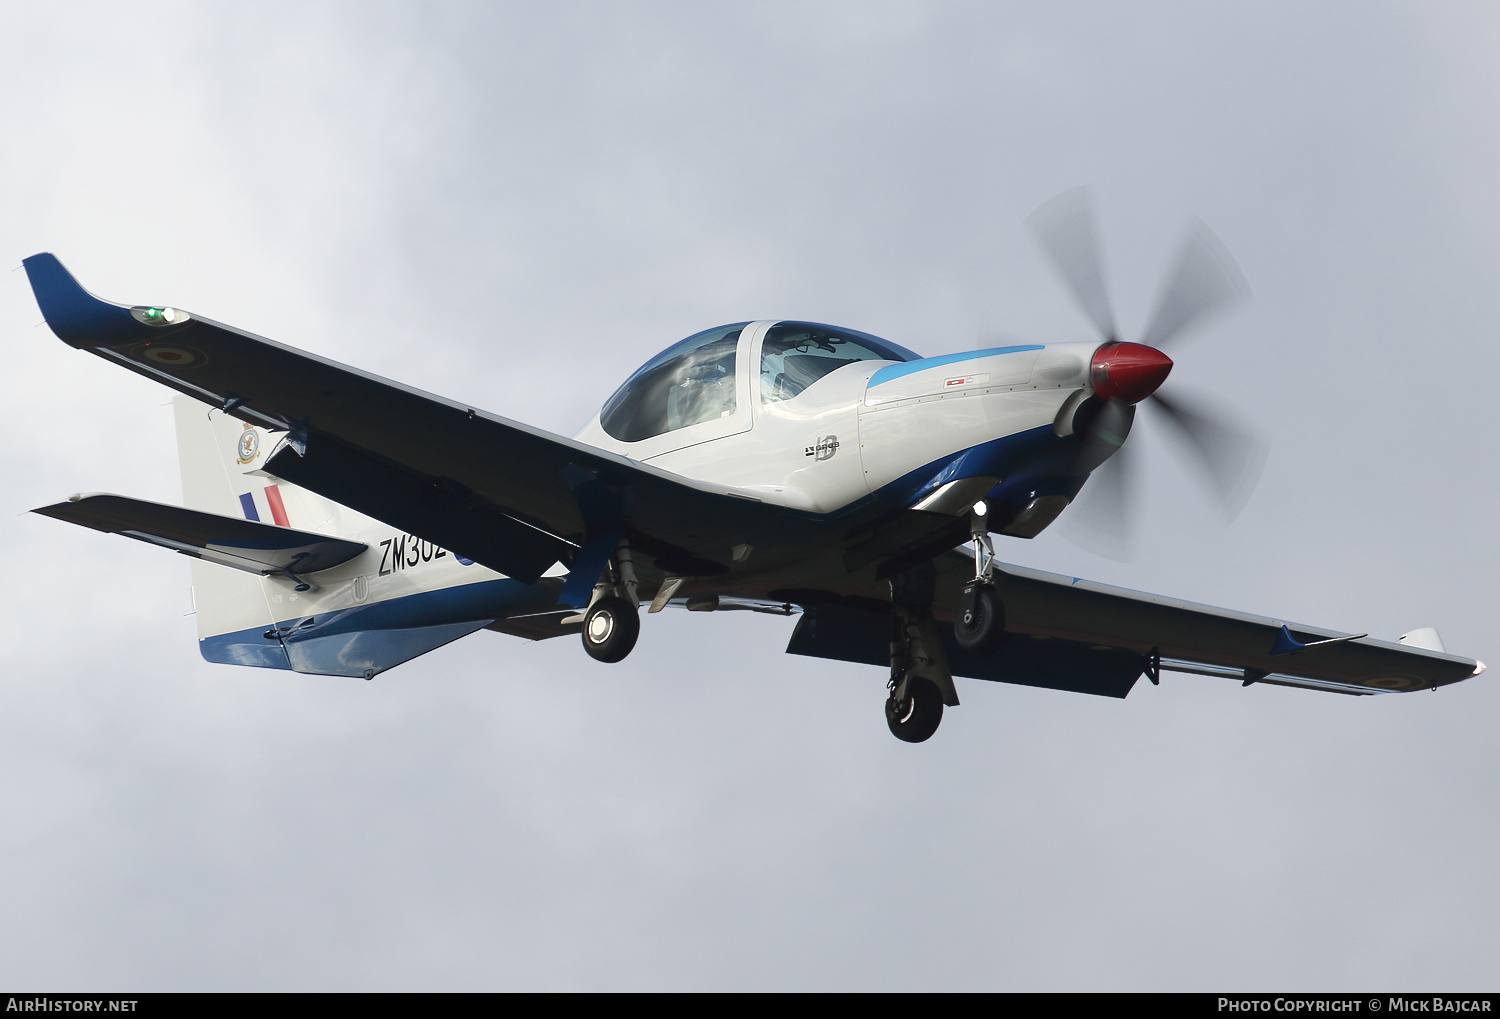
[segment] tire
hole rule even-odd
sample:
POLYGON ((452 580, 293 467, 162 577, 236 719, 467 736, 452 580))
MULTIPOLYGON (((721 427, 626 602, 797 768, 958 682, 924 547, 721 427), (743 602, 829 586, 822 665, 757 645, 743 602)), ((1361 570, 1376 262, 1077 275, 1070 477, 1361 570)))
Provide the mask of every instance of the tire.
POLYGON ((982 657, 993 654, 1004 642, 1006 617, 1003 603, 993 588, 987 585, 980 587, 975 593, 973 613, 966 619, 961 606, 958 614, 953 623, 953 632, 955 640, 962 649, 982 657))
POLYGON ((888 725, 893 735, 906 742, 917 743, 927 740, 935 733, 941 721, 944 707, 940 691, 931 681, 918 677, 908 681, 906 699, 899 703, 893 698, 888 698, 885 708, 888 725))
POLYGON ((584 619, 581 637, 586 652, 594 659, 602 662, 613 663, 623 660, 635 646, 640 628, 638 611, 629 601, 616 597, 604 597, 595 602, 589 609, 584 619))

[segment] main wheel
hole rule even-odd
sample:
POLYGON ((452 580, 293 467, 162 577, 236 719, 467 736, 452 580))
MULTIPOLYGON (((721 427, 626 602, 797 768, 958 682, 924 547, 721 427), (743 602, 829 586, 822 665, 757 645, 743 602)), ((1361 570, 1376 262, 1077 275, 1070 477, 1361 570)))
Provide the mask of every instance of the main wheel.
POLYGON ((612 663, 622 661, 633 648, 639 635, 640 625, 637 609, 626 599, 615 597, 604 597, 595 602, 589 609, 583 622, 582 641, 585 649, 590 656, 601 662, 612 663))
POLYGON ((888 725, 893 735, 906 742, 915 743, 925 741, 935 733, 942 719, 944 704, 938 687, 927 679, 917 677, 908 681, 905 700, 898 702, 892 697, 888 698, 885 707, 888 725))
POLYGON ((954 637, 959 646, 975 655, 986 656, 993 653, 1003 643, 1005 636, 1005 607, 992 586, 972 582, 977 589, 972 591, 966 586, 959 613, 953 624, 954 637), (972 593, 972 609, 965 611, 964 606, 969 600, 972 593))

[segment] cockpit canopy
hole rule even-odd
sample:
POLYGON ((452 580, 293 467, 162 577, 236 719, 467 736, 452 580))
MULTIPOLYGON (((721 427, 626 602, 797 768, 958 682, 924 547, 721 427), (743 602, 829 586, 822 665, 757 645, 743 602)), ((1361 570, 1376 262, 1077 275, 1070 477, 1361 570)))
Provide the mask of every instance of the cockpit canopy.
MULTIPOLYGON (((736 377, 739 340, 748 323, 738 323, 700 332, 677 343, 643 365, 615 392, 600 412, 600 423, 607 434, 621 441, 639 441, 677 429, 732 415, 737 410, 736 377)), ((918 361, 919 355, 888 341, 858 331, 806 322, 780 322, 768 328, 762 341, 760 357, 761 403, 773 403, 792 399, 832 371, 858 361, 918 361)))
POLYGON ((862 332, 812 323, 782 322, 770 327, 763 341, 760 361, 761 403, 773 403, 791 399, 834 370, 857 361, 893 361, 902 362, 919 360, 920 356, 893 343, 862 332))
POLYGON ((621 441, 636 441, 733 413, 736 408, 736 356, 740 334, 748 323, 740 323, 696 333, 660 353, 635 372, 602 407, 599 421, 608 434, 621 441))

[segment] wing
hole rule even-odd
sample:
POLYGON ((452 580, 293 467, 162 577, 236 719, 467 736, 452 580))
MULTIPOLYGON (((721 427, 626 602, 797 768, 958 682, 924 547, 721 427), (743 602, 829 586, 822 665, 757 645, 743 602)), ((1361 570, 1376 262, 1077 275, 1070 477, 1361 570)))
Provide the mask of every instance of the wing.
POLYGON ((1261 682, 1360 694, 1433 688, 1464 680, 1484 670, 1482 663, 1447 653, 1154 595, 1016 566, 1005 566, 996 587, 1005 605, 1011 642, 1043 643, 1059 639, 1140 654, 1143 672, 1158 662, 1163 670, 1237 679, 1246 685, 1261 682))
POLYGON ((733 561, 732 546, 776 533, 784 511, 731 488, 703 484, 430 394, 172 308, 126 307, 97 299, 83 289, 54 256, 43 253, 23 261, 48 326, 62 339, 257 425, 287 431, 287 440, 266 465, 270 473, 434 542, 519 580, 533 582, 557 560, 571 561, 591 541, 612 552, 615 535, 629 533, 633 547, 653 557, 661 571, 699 576, 722 575, 733 561))
MULTIPOLYGON (((1458 682, 1485 671, 1481 662, 1443 652, 1228 610, 1007 564, 996 571, 995 584, 1006 611, 1007 640, 991 658, 979 658, 959 648, 947 627, 940 628, 953 675, 1124 698, 1142 674, 1156 680, 1162 670, 1234 679, 1247 686, 1258 682, 1355 694, 1371 694, 1432 688, 1458 682)), ((890 611, 884 602, 846 600, 808 605, 788 645, 787 652, 875 665, 888 664, 891 635, 890 611)), ((950 552, 938 558, 932 593, 935 616, 949 620, 956 614, 962 586, 973 574, 972 558, 950 552)))
POLYGON ((68 501, 36 509, 37 513, 109 533, 120 534, 198 558, 258 574, 278 573, 313 574, 350 561, 368 548, 362 543, 272 525, 107 494, 74 496, 68 501))

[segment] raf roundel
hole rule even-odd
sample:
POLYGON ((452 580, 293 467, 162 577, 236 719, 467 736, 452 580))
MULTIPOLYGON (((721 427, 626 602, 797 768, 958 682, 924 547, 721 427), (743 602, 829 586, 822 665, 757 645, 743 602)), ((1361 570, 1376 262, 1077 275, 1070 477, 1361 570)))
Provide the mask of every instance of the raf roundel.
POLYGON ((207 356, 194 348, 184 346, 147 343, 138 345, 130 350, 128 355, 131 359, 146 362, 164 367, 181 368, 197 368, 207 363, 207 356))
POLYGON ((238 442, 238 462, 242 464, 250 463, 258 456, 259 448, 259 434, 251 424, 246 423, 238 442))

